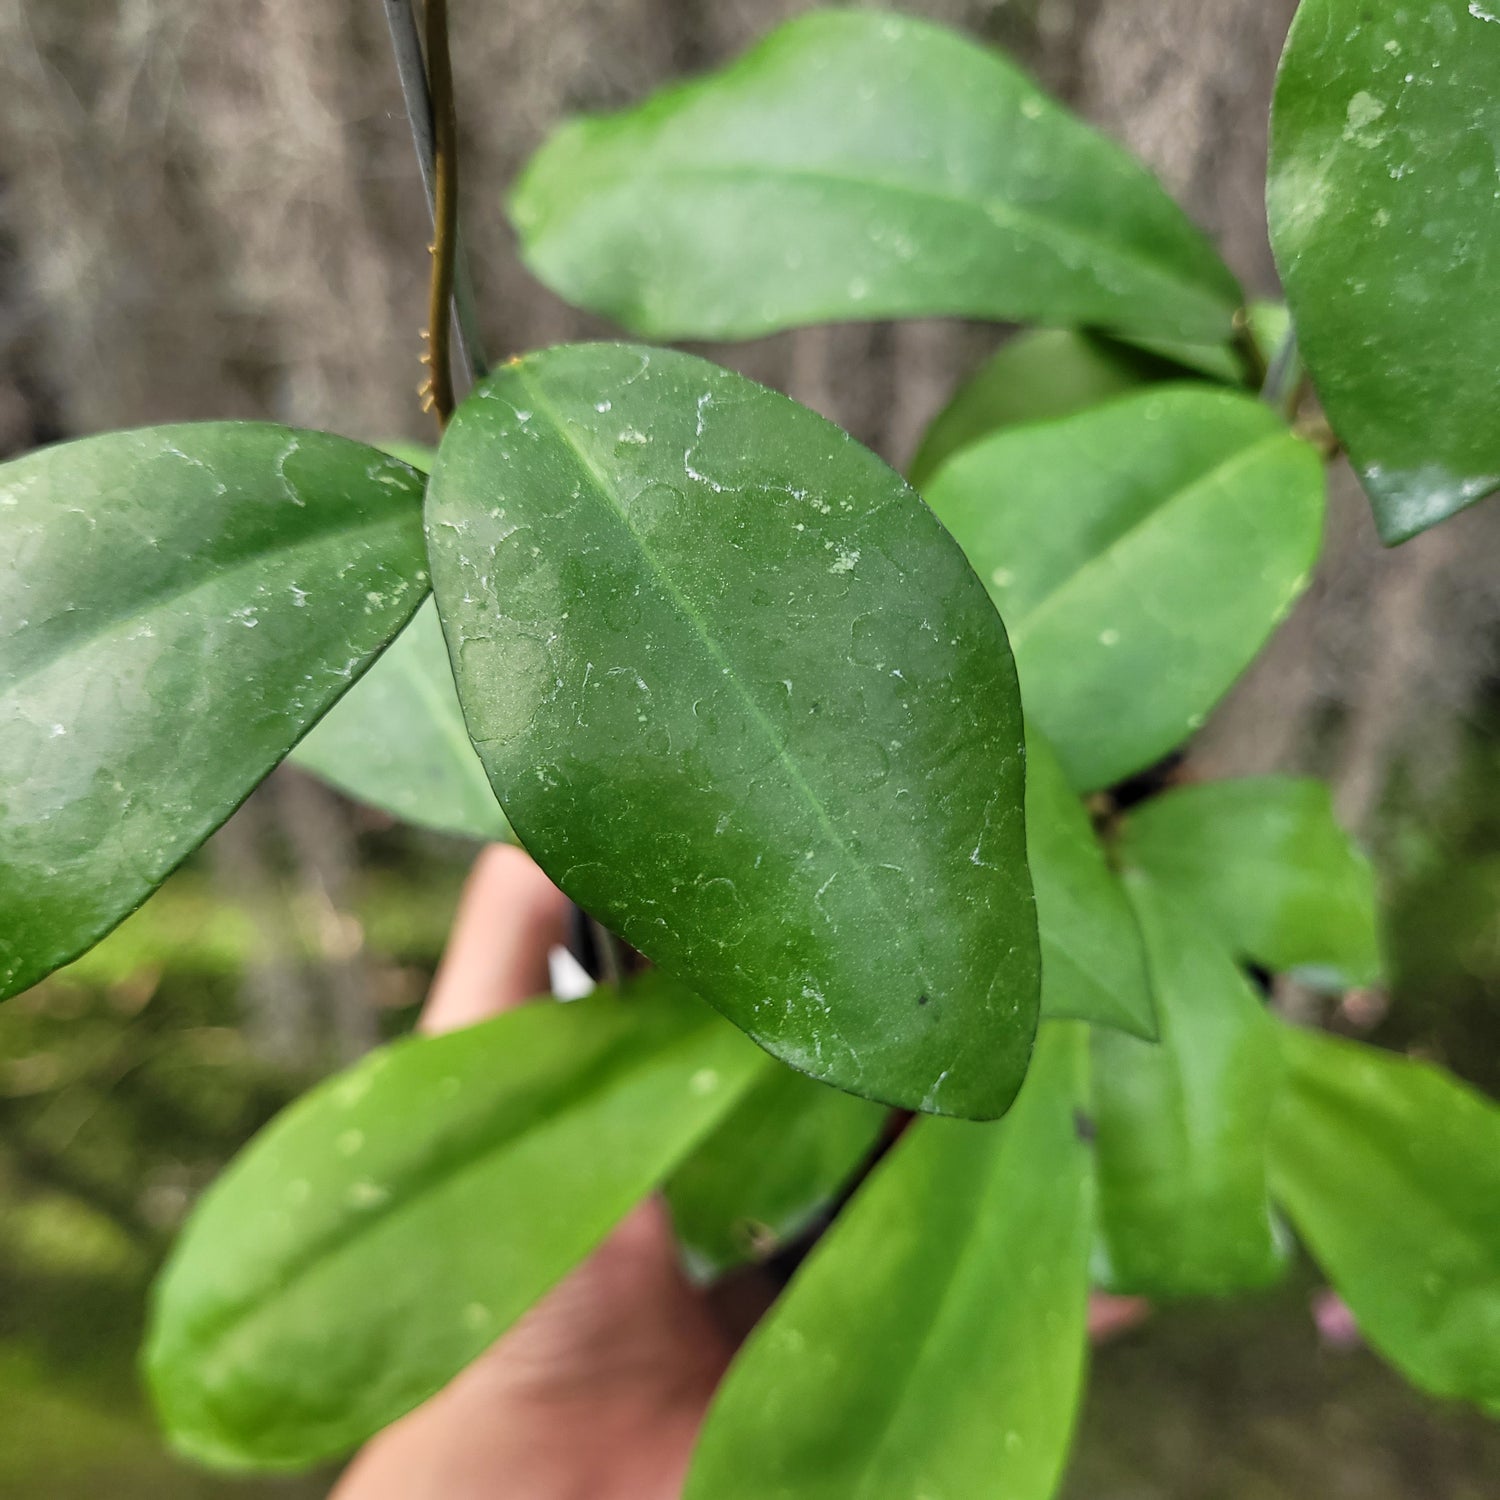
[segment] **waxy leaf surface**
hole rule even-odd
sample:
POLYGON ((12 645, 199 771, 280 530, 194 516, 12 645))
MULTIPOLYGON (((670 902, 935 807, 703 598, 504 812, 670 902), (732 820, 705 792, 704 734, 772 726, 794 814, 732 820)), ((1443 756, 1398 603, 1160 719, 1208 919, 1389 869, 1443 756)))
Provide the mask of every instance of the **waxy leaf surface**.
POLYGON ((419 474, 376 450, 331 436, 262 424, 226 423, 165 427, 96 437, 41 450, 0 467, 0 996, 23 989, 83 951, 127 915, 214 830, 365 668, 414 611, 426 590, 419 474))
POLYGON ((418 826, 477 839, 507 840, 510 832, 483 767, 468 737, 436 608, 426 603, 363 679, 324 718, 290 756, 293 762, 325 779, 350 796, 418 826))
POLYGON ((1126 884, 1143 933, 1161 1040, 1154 1045, 1102 1028, 1093 1032, 1093 1077, 1101 1250, 1105 1279, 1113 1290, 1163 1297, 1215 1296, 1268 1284, 1280 1275, 1285 1257, 1273 1229, 1266 1182, 1266 1137, 1281 1065, 1272 1021, 1229 955, 1189 912, 1175 905, 1141 876, 1129 876, 1126 884))
POLYGON ((565 298, 653 338, 748 337, 805 323, 942 315, 1102 326, 1207 343, 1226 338, 1241 293, 1213 249, 1142 165, 1057 105, 1007 59, 955 33, 923 21, 853 9, 819 11, 790 22, 722 72, 663 92, 635 109, 565 125, 535 156, 514 192, 510 208, 528 265, 565 298))
POLYGON ((926 484, 926 497, 968 555, 1006 621, 1021 677, 1028 717, 1047 737, 1078 790, 1109 785, 1152 764, 1191 734, 1251 660, 1305 585, 1321 541, 1324 496, 1322 468, 1313 447, 1293 437, 1270 409, 1248 397, 1196 387, 1162 387, 1059 420, 1001 432, 960 452, 926 484))
POLYGON ((1110 869, 1087 812, 1042 736, 1032 730, 1028 735, 1026 811, 1028 856, 1035 891, 1042 958, 1042 1014, 1048 1018, 1069 1018, 1119 1028, 1148 1040, 1156 1037, 1156 1023, 1137 924, 1121 884, 1110 869))
POLYGON ((1374 984, 1382 968, 1373 873, 1366 857, 1336 821, 1327 785, 1314 779, 1263 777, 1207 783, 1172 790, 1134 809, 1123 822, 1120 837, 1121 858, 1145 871, 1180 904, 1191 906, 1212 925, 1226 947, 1240 958, 1275 973, 1294 973, 1307 982, 1334 988, 1374 984))
POLYGON ((685 1492, 685 1500, 904 1500, 1005 1496, 1009 1500, 1049 1500, 1060 1478, 1083 1380, 1091 1201, 1089 1154, 1074 1117, 1085 1095, 1087 1050, 1082 1026, 1045 1025, 1031 1072, 1012 1114, 993 1126, 934 1119, 918 1122, 861 1189, 741 1351, 710 1409, 685 1492))
POLYGON ((1500 194, 1496 190, 1496 155, 1500 129, 1500 4, 1493 0, 1426 0, 1419 4, 1372 4, 1370 0, 1303 0, 1290 33, 1275 96, 1268 200, 1273 243, 1304 356, 1335 432, 1342 438, 1371 499, 1381 537, 1399 543, 1500 488, 1500 424, 1495 415, 1500 355, 1500 194))
POLYGON ((480 1353, 600 1241, 714 1124, 769 1063, 734 1030, 664 976, 653 974, 622 998, 604 990, 573 1004, 538 1003, 458 1032, 397 1042, 316 1089, 277 1118, 226 1171, 199 1204, 155 1290, 145 1365, 158 1410, 174 1446, 201 1461, 236 1468, 289 1469, 341 1454, 426 1399, 480 1353))
POLYGON ((513 362, 484 381, 451 423, 428 492, 428 533, 436 591, 469 730, 517 836, 561 888, 641 951, 688 982, 756 1040, 799 1070, 886 1103, 982 1118, 1003 1113, 1023 1076, 1036 1020, 1039 968, 1033 899, 1025 866, 1022 730, 1017 687, 1002 624, 956 545, 899 476, 825 420, 748 380, 683 354, 618 345, 567 346, 513 362))
POLYGON ((1411 1381, 1434 1394, 1476 1401, 1500 1416, 1500 1107, 1438 1067, 1325 1035, 1279 1027, 1289 1077, 1273 1118, 1270 1156, 1272 1192, 1372 1344, 1411 1381))
POLYGON ((691 1271, 702 1279, 738 1264, 766 1257, 816 1224, 876 1145, 889 1114, 883 1107, 820 1084, 788 1068, 770 1065, 752 1089, 674 1173, 665 1190, 673 1221, 691 1271))

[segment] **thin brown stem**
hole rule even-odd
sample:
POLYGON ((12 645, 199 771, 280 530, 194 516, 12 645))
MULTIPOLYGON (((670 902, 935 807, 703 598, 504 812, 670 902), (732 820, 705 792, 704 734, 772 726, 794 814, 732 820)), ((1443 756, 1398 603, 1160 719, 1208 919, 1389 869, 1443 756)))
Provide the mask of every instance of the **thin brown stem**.
POLYGON ((424 41, 433 115, 434 159, 434 228, 426 355, 429 377, 426 393, 441 430, 446 427, 455 405, 450 344, 450 334, 457 232, 457 126, 449 48, 446 0, 426 0, 424 15, 424 41))
MULTIPOLYGON (((432 101, 413 0, 383 0, 399 81, 430 213, 435 219, 436 181, 432 101)), ((473 383, 487 374, 488 362, 479 323, 475 298, 464 251, 461 227, 454 249, 454 312, 456 347, 473 383)))

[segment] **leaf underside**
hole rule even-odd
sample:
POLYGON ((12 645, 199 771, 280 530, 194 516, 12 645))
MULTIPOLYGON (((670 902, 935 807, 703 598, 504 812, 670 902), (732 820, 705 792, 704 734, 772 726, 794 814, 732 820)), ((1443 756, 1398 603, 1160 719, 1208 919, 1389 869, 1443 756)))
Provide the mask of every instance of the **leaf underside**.
POLYGON ((927 1119, 916 1123, 863 1187, 740 1352, 711 1407, 685 1491, 685 1500, 909 1500, 913 1496, 1050 1496, 1059 1479, 1083 1382, 1091 1189, 1088 1150, 1074 1124, 1086 1087, 1086 1042, 1081 1026, 1048 1023, 1039 1039, 1036 1060, 1015 1109, 998 1125, 927 1119))
POLYGON ((572 1004, 537 1003, 462 1031, 393 1044, 313 1091, 276 1119, 223 1174, 200 1202, 155 1290, 144 1364, 161 1419, 177 1449, 215 1467, 293 1469, 341 1454, 422 1402, 486 1348, 664 1177, 771 1063, 665 975, 652 975, 623 998, 605 991, 572 1004))
POLYGON ((528 266, 562 296, 652 338, 742 338, 809 323, 943 315, 1098 326, 1205 343, 1227 340, 1240 290, 1212 248, 1140 163, 1059 107, 1006 58, 925 21, 851 9, 818 11, 787 23, 733 65, 703 80, 673 87, 623 114, 577 120, 555 134, 526 168, 509 205, 528 266))

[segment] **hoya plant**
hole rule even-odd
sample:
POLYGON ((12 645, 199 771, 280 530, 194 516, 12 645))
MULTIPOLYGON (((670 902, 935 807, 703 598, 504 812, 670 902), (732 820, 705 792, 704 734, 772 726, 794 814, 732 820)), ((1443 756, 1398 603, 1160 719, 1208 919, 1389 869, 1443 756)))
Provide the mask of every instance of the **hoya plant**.
POLYGON ((1209 784, 1164 771, 1308 585, 1321 544, 1326 464, 1347 450, 1392 544, 1500 487, 1499 17, 1469 1, 1303 0, 1274 100, 1269 210, 1290 309, 1248 305, 1231 272, 1149 173, 984 46, 931 24, 858 9, 805 14, 720 72, 557 130, 509 193, 521 254, 538 279, 634 339, 525 352, 482 377, 454 412, 447 333, 455 272, 453 115, 441 2, 429 0, 426 61, 436 127, 432 399, 445 428, 434 456, 257 423, 187 425, 82 438, 1 466, 0 985, 14 994, 80 954, 146 898, 285 756, 412 823, 520 845, 638 962, 635 978, 439 1037, 401 1040, 319 1087, 272 1123, 203 1198, 156 1289, 144 1368, 171 1443, 211 1465, 281 1471, 340 1456, 438 1390, 593 1249, 639 1199, 664 1191, 688 1266, 703 1279, 790 1245, 807 1253, 725 1379, 703 1430, 686 1495, 1044 1500, 1060 1482, 1084 1380, 1090 1288, 1172 1299, 1225 1296, 1274 1283, 1301 1242, 1382 1354, 1424 1390, 1500 1411, 1500 1110, 1437 1067, 1286 1024, 1266 1001, 1270 975, 1335 992, 1381 980, 1373 876, 1316 782, 1271 777, 1209 784), (1041 325, 1008 340, 932 425, 908 480, 813 411, 665 342, 747 338, 811 323, 941 316, 1041 325))

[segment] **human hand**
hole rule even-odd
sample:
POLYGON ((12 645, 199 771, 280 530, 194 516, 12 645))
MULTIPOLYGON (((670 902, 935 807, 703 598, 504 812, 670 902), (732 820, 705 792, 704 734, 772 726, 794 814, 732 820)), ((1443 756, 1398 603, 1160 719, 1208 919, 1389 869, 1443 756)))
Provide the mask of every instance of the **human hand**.
MULTIPOLYGON (((678 1500, 697 1431, 733 1349, 703 1299, 681 1272, 666 1211, 658 1199, 640 1205, 595 1253, 444 1390, 370 1442, 350 1465, 331 1500, 678 1500)), ((512 1009, 549 990, 548 952, 566 940, 570 911, 568 901, 518 849, 495 845, 481 855, 466 887, 447 950, 418 1027, 429 1034, 454 1030, 512 1009)), ((1097 1343, 1132 1327, 1148 1313, 1140 1299, 1094 1295, 1089 1306, 1089 1335, 1097 1343)))

